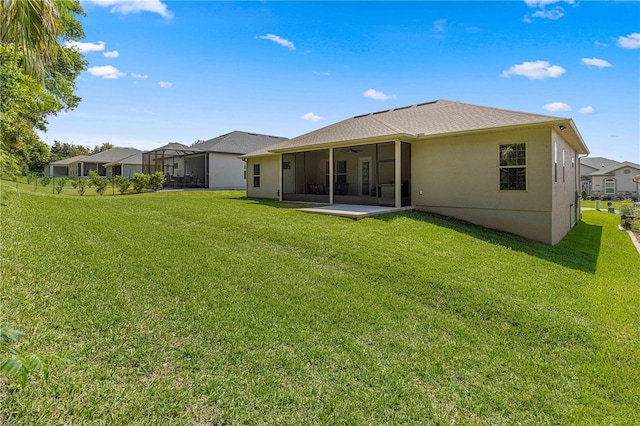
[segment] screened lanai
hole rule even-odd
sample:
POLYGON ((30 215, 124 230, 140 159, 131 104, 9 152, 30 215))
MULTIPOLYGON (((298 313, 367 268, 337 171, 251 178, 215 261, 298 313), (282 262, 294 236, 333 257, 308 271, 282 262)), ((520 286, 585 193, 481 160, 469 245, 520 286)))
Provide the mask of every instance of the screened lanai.
POLYGON ((208 154, 194 147, 189 147, 179 143, 171 143, 151 151, 142 153, 142 171, 147 174, 151 174, 157 171, 161 171, 165 177, 164 189, 207 188, 209 171, 207 158, 208 154))
MULTIPOLYGON (((334 203, 368 205, 394 206, 396 197, 396 162, 395 141, 292 153, 283 153, 282 158, 282 200, 324 203, 334 203), (329 200, 331 190, 333 194, 333 201, 329 200), (330 158, 333 170, 329 170, 330 158)), ((411 147, 409 143, 402 142, 400 146, 400 193, 402 206, 411 205, 410 193, 411 155, 411 147)))

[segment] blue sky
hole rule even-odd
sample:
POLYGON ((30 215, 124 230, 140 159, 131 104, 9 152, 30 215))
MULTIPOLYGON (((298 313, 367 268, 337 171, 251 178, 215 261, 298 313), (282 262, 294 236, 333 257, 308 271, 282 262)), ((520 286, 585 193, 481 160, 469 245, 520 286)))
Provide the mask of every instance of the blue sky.
POLYGON ((54 140, 92 146, 105 142, 147 150, 174 140, 188 145, 199 139, 206 140, 234 130, 293 137, 359 114, 440 99, 573 118, 593 156, 640 163, 640 2, 547 1, 461 2, 233 2, 137 0, 82 0, 87 16, 81 20, 87 37, 76 44, 89 62, 89 69, 78 78, 78 94, 84 99, 76 110, 50 118, 49 131, 41 136, 50 145, 54 140))

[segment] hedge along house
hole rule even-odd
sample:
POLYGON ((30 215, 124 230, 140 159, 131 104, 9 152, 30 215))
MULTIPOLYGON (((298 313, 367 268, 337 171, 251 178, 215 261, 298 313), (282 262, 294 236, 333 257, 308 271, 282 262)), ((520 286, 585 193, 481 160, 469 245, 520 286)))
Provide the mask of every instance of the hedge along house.
POLYGON ((181 144, 176 142, 172 142, 150 151, 142 152, 142 172, 148 174, 152 174, 159 171, 163 173, 165 177, 164 187, 169 189, 176 188, 206 188, 205 181, 208 175, 206 167, 205 154, 198 149, 181 144))
POLYGON ((143 173, 151 173, 161 170, 165 176, 165 188, 243 189, 246 187, 246 171, 245 164, 238 156, 269 146, 287 139, 286 138, 239 131, 235 131, 188 147, 178 143, 172 143, 142 154, 143 173))
POLYGON ((571 119, 506 110, 442 100, 357 116, 243 156, 248 168, 247 195, 289 201, 394 206, 412 206, 416 209, 454 217, 491 228, 505 231, 550 244, 556 244, 579 220, 579 193, 580 177, 578 155, 588 153, 588 149, 571 119))

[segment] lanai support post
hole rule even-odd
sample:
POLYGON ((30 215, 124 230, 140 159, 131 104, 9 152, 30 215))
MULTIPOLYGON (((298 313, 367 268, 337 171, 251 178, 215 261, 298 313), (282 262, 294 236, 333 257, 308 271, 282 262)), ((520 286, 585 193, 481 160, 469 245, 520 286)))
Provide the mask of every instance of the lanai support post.
POLYGON ((328 164, 329 170, 329 187, 328 185, 329 191, 329 204, 332 205, 334 204, 334 175, 333 177, 334 169, 333 165, 334 163, 334 148, 332 147, 330 148, 329 149, 329 166, 328 164))
POLYGON ((402 204, 402 191, 401 193, 402 178, 401 174, 402 168, 402 157, 401 148, 402 144, 400 140, 395 140, 395 179, 394 177, 395 185, 395 207, 400 208, 402 204))

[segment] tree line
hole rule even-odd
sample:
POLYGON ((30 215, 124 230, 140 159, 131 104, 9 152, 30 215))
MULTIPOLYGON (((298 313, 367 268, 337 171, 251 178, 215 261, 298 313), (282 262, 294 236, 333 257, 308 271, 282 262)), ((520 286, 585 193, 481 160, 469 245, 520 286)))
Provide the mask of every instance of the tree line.
POLYGON ((87 62, 79 50, 67 46, 66 42, 84 39, 84 33, 78 18, 85 15, 79 0, 1 0, 0 8, 0 170, 5 174, 18 172, 22 169, 40 169, 58 154, 56 150, 40 141, 37 131, 46 131, 49 117, 76 108, 82 99, 76 95, 76 79, 87 66, 87 62))
POLYGON ((36 172, 43 172, 45 164, 79 155, 92 155, 110 149, 114 147, 111 143, 105 142, 92 148, 86 146, 59 142, 56 139, 51 147, 41 141, 35 141, 23 143, 18 150, 14 151, 14 157, 16 164, 20 170, 36 172))

